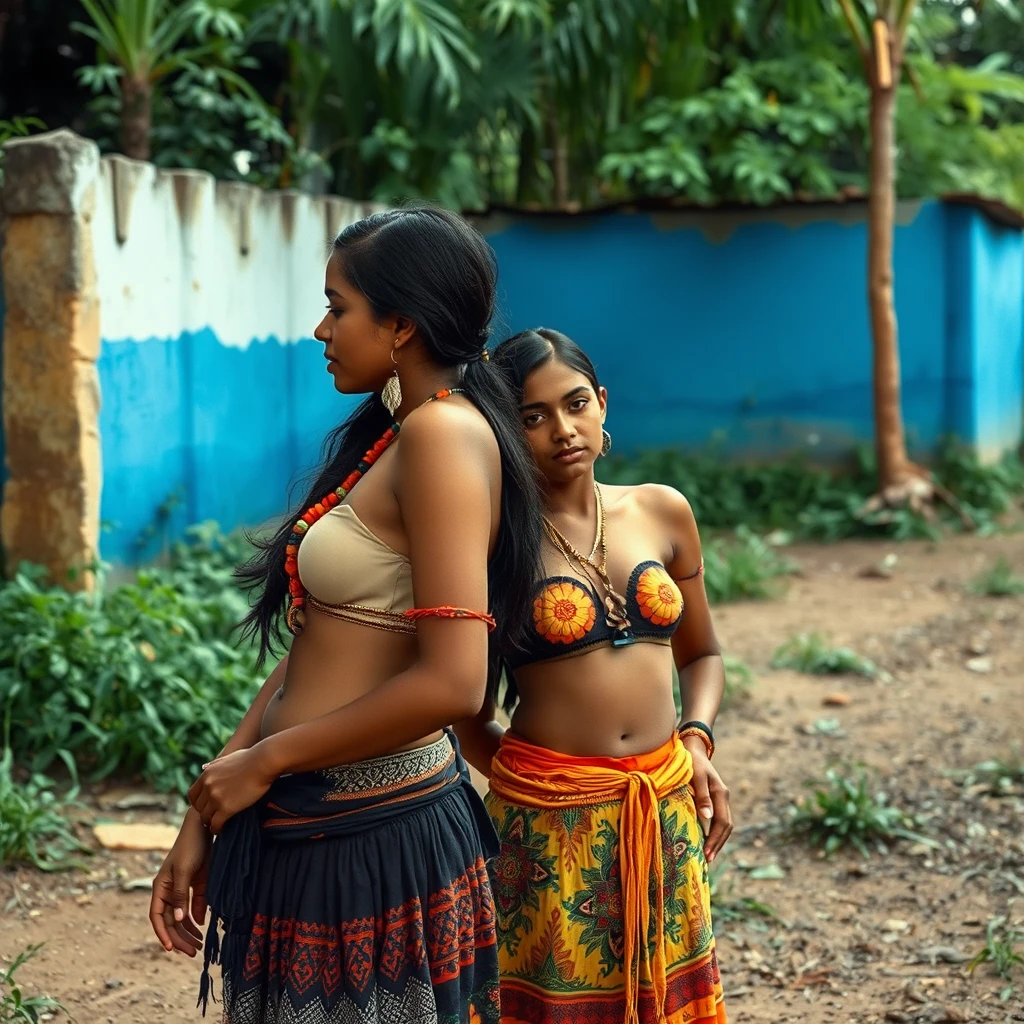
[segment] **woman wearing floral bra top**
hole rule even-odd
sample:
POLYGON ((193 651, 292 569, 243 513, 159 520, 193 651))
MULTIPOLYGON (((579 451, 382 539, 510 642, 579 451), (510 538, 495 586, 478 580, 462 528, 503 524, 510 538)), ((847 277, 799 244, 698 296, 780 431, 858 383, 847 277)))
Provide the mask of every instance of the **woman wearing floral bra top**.
POLYGON ((528 642, 510 657, 505 709, 512 712, 511 728, 503 733, 490 702, 476 718, 456 727, 468 760, 491 778, 487 805, 502 842, 501 855, 490 868, 497 912, 503 1024, 661 1024, 723 1024, 726 1020, 711 924, 708 867, 732 830, 727 792, 711 762, 714 746, 712 728, 724 687, 724 670, 706 599, 699 536, 689 503, 673 489, 656 485, 618 487, 597 485, 593 465, 612 443, 603 427, 608 399, 587 356, 566 335, 543 329, 519 334, 499 346, 493 358, 517 392, 526 435, 543 478, 545 505, 544 578, 535 590, 528 642), (682 723, 673 700, 673 662, 679 673, 682 723))

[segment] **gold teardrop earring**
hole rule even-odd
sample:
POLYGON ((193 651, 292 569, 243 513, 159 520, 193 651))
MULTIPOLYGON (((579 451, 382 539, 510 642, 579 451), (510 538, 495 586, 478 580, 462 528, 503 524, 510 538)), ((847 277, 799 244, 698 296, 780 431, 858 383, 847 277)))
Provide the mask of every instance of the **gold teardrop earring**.
POLYGON ((391 355, 395 368, 382 389, 381 398, 390 415, 394 416, 395 412, 402 402, 402 394, 400 381, 397 369, 396 349, 393 349, 391 355))
POLYGON ((612 438, 609 432, 603 429, 602 432, 602 446, 600 452, 601 456, 606 456, 612 448, 612 438))

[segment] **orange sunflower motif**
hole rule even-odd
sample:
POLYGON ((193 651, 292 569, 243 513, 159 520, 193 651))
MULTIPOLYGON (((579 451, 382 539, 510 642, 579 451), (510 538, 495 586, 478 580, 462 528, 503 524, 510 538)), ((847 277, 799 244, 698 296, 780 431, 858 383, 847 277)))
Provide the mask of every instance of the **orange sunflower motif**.
POLYGON ((674 624, 683 612, 683 601, 681 593, 665 569, 660 566, 651 566, 642 573, 637 583, 636 598, 642 615, 655 626, 666 626, 674 624))
POLYGON ((567 581, 550 583, 534 601, 534 623, 537 633, 552 643, 570 644, 583 638, 595 624, 596 610, 593 600, 579 587, 567 581))

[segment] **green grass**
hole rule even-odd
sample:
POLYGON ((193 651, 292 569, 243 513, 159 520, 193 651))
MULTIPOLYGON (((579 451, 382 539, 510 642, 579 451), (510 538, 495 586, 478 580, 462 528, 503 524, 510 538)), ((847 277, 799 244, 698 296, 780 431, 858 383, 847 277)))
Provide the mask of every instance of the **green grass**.
POLYGON ((771 664, 773 668, 784 668, 817 675, 842 674, 854 674, 870 678, 878 677, 879 673, 877 666, 848 647, 830 647, 826 637, 819 633, 795 635, 776 650, 772 657, 771 664))
POLYGON ((968 586, 969 593, 992 597, 1004 597, 1024 595, 1024 576, 1015 573, 1008 560, 1001 556, 990 568, 979 575, 968 586))
POLYGON ((791 835, 808 840, 813 846, 821 848, 826 856, 850 846, 867 858, 873 849, 882 853, 887 852, 887 844, 898 839, 907 839, 932 844, 931 840, 908 830, 914 820, 901 810, 889 804, 884 793, 872 792, 866 771, 861 766, 842 772, 835 767, 826 771, 825 778, 807 784, 814 789, 812 795, 801 799, 791 807, 787 827, 791 835))
MULTIPOLYGON (((986 943, 968 964, 968 970, 972 973, 983 964, 990 964, 997 975, 1005 981, 1012 982, 1014 971, 1024 963, 1024 957, 1017 948, 1017 944, 1024 936, 1016 927, 1008 924, 1005 916, 990 919, 986 931, 986 943)), ((1007 1001, 1014 992, 1014 985, 1010 984, 1001 991, 1000 996, 1001 1001, 1007 1001)))
POLYGON ((59 1001, 45 996, 25 996, 15 976, 16 972, 39 952, 43 944, 29 946, 16 957, 9 967, 0 970, 0 1024, 38 1024, 42 1014, 59 1010, 67 1012, 59 1001))
POLYGON ((82 866, 77 854, 92 852, 76 838, 67 814, 77 795, 77 788, 61 797, 56 794, 51 781, 36 774, 24 783, 15 783, 12 772, 13 755, 9 745, 0 757, 0 865, 21 861, 29 863, 44 871, 53 871, 82 866))
POLYGON ((796 570, 795 564, 779 554, 777 550, 749 529, 741 526, 735 532, 732 538, 715 538, 704 545, 705 574, 704 580, 709 602, 715 604, 731 601, 755 599, 770 599, 780 595, 784 586, 784 577, 796 570))

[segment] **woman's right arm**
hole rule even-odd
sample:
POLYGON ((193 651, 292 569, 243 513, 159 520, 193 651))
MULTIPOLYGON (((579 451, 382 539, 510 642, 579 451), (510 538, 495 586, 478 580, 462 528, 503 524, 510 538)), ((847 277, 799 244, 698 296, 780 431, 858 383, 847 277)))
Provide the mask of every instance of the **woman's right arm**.
MULTIPOLYGON (((198 927, 206 920, 206 877, 212 838, 194 808, 190 807, 186 813, 176 841, 154 879, 150 911, 150 919, 155 934, 167 951, 177 949, 193 958, 202 946, 202 937, 198 927)), ((288 659, 287 654, 272 671, 219 756, 254 746, 261 738, 262 721, 268 704, 284 682, 288 659)))

